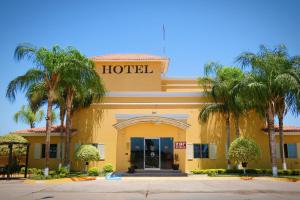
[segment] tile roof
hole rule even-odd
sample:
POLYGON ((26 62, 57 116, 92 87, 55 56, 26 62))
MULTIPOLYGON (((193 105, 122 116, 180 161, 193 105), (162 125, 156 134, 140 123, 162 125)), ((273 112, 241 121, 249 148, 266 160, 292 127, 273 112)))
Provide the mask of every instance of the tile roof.
MULTIPOLYGON (((45 134, 46 132, 46 127, 38 127, 34 128, 26 129, 22 130, 18 130, 14 132, 11 133, 16 134, 45 134)), ((54 133, 59 133, 60 131, 60 126, 58 125, 54 125, 53 127, 52 125, 51 132, 54 133)), ((76 130, 74 129, 71 131, 73 132, 76 130)), ((66 128, 64 126, 64 132, 66 128)))
MULTIPOLYGON (((300 126, 291 126, 287 125, 283 127, 283 131, 286 132, 300 132, 300 126)), ((275 132, 279 132, 279 126, 277 125, 275 125, 275 132)), ((262 130, 266 132, 267 132, 268 128, 267 130, 267 127, 262 130)))
POLYGON ((108 55, 94 56, 90 58, 93 60, 97 61, 104 60, 102 61, 109 60, 170 60, 167 57, 163 56, 154 55, 148 54, 106 54, 108 55))

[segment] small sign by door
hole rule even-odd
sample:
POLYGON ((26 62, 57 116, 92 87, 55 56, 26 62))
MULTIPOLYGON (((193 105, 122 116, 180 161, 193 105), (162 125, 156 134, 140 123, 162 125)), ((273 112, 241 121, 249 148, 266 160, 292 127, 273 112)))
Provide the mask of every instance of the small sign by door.
POLYGON ((186 142, 175 142, 175 149, 186 149, 186 142))

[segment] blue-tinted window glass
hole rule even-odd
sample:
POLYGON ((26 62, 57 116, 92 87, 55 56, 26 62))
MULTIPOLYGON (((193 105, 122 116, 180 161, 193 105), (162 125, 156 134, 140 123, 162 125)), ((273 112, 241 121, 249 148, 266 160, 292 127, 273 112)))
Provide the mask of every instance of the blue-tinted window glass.
POLYGON ((131 138, 131 153, 130 158, 131 164, 137 168, 138 169, 143 169, 144 167, 144 138, 131 138))
POLYGON ((200 144, 195 144, 193 145, 194 153, 194 158, 200 158, 200 144))
POLYGON ((201 158, 208 158, 209 157, 209 153, 208 144, 201 144, 201 158))
POLYGON ((288 158, 297 158, 297 145, 295 144, 287 144, 288 156, 288 158))

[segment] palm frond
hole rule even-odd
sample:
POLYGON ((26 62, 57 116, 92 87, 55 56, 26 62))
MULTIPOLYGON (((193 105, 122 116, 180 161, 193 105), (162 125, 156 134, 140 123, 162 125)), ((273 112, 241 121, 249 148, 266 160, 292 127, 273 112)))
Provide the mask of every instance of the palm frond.
POLYGON ((202 122, 206 122, 210 115, 214 113, 224 113, 226 110, 225 105, 220 103, 216 103, 214 104, 206 105, 200 112, 198 118, 199 121, 202 122))
POLYGON ((19 90, 23 91, 27 89, 33 84, 39 82, 44 79, 44 74, 41 70, 35 69, 30 69, 23 75, 16 78, 10 82, 7 88, 6 95, 6 96, 10 101, 14 101, 15 100, 16 92, 19 90))

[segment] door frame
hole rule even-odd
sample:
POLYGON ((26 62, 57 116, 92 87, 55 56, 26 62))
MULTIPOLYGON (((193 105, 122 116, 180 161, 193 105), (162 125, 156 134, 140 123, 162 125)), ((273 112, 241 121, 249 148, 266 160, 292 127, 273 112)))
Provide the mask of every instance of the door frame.
POLYGON ((160 137, 146 137, 148 138, 144 138, 144 166, 144 170, 160 170, 161 168, 161 148, 160 137), (158 168, 146 168, 145 164, 146 160, 146 143, 145 141, 148 139, 156 139, 158 140, 159 148, 159 164, 158 168))

